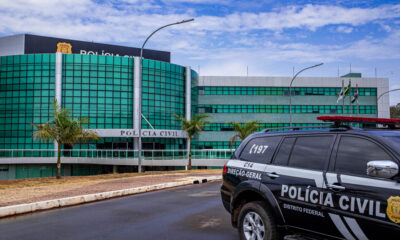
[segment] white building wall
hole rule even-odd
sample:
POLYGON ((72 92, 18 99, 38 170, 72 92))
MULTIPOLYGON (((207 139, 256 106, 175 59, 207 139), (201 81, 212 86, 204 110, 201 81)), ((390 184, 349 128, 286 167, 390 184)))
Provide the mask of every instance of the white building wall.
MULTIPOLYGON (((314 77, 298 77, 293 81, 292 87, 342 87, 342 80, 345 80, 345 85, 347 85, 350 79, 354 88, 357 83, 360 88, 377 88, 377 97, 381 94, 389 90, 389 82, 388 78, 344 78, 314 77)), ((260 87, 288 87, 292 78, 290 77, 258 77, 224 76, 200 76, 198 86, 227 86, 260 87)), ((390 116, 389 94, 382 96, 377 105, 378 117, 385 118, 389 118, 390 116)))

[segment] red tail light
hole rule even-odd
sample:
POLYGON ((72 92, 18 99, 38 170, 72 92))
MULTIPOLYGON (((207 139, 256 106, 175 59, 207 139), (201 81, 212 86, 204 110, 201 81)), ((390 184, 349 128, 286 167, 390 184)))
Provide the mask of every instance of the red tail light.
POLYGON ((227 174, 227 166, 228 160, 224 165, 223 170, 223 174, 227 174))

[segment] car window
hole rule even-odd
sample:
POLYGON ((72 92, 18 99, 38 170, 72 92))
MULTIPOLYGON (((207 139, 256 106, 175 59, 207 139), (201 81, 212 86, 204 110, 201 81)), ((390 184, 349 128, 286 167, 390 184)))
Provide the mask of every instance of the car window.
POLYGON ((392 160, 392 158, 379 146, 375 143, 369 140, 363 138, 348 136, 342 136, 340 140, 339 146, 336 159, 335 166, 335 171, 341 173, 346 173, 366 176, 367 162, 374 160, 392 160))
POLYGON ((258 137, 250 140, 244 149, 241 154, 240 159, 253 162, 260 163, 270 163, 273 155, 277 146, 279 143, 282 137, 280 136, 274 136, 270 137, 258 137))
POLYGON ((306 137, 298 137, 295 142, 290 158, 288 165, 292 167, 320 170, 324 169, 325 164, 330 152, 331 147, 334 137, 332 136, 308 136, 306 137))
POLYGON ((289 138, 285 138, 282 142, 273 163, 277 165, 279 165, 286 166, 288 162, 289 156, 292 149, 295 138, 291 137, 289 138))

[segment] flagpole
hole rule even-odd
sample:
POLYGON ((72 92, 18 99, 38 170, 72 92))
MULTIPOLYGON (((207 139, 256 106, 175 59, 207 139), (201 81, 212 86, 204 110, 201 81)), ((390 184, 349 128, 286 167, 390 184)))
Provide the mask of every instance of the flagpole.
POLYGON ((350 86, 349 90, 350 94, 349 98, 350 110, 349 108, 350 116, 351 118, 352 114, 352 99, 351 84, 351 78, 349 81, 349 86, 350 86))
MULTIPOLYGON (((356 102, 357 100, 357 117, 359 117, 359 102, 357 98, 356 102)), ((360 128, 360 123, 358 123, 358 127, 360 128)))
MULTIPOLYGON (((342 114, 345 115, 345 109, 344 104, 345 92, 343 92, 342 105, 342 114)), ((342 88, 344 91, 344 80, 342 80, 342 88)))
MULTIPOLYGON (((357 104, 357 117, 359 117, 359 103, 358 98, 359 94, 358 90, 359 92, 358 85, 359 84, 356 84, 357 98, 356 100, 357 104)), ((360 123, 358 123, 358 127, 360 127, 360 123)))

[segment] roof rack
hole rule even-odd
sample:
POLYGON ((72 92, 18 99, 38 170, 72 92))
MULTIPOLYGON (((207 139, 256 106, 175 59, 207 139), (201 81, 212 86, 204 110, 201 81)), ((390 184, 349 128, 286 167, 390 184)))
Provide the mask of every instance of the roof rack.
POLYGON ((318 128, 318 129, 322 128, 337 129, 342 128, 345 130, 349 130, 353 129, 353 127, 346 125, 340 125, 333 124, 335 125, 328 125, 330 126, 324 125, 319 125, 303 126, 285 127, 272 128, 268 128, 261 131, 264 132, 268 132, 274 130, 294 130, 292 131, 300 130, 306 128, 318 128))

